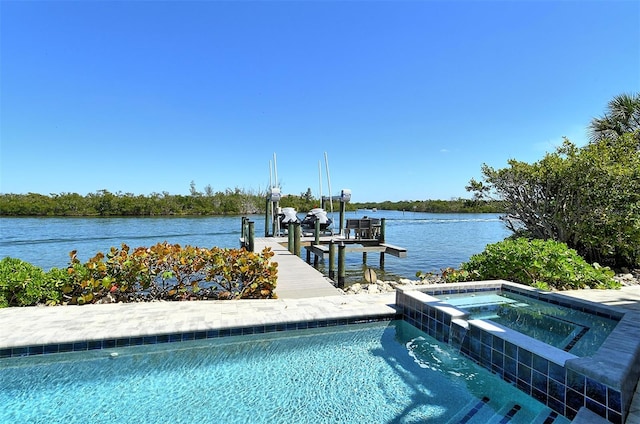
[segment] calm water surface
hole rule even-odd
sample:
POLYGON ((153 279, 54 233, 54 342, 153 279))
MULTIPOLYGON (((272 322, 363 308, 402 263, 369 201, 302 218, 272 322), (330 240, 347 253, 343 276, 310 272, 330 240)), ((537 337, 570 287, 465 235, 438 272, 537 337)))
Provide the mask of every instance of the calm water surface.
MULTIPOLYGON (((106 253, 112 246, 119 247, 123 242, 131 247, 148 246, 164 241, 192 246, 238 248, 240 242, 241 216, 227 217, 212 217, 102 218, 0 218, 0 259, 7 256, 21 259, 48 270, 53 267, 66 267, 69 262, 69 252, 77 249, 79 258, 84 261, 99 252, 106 253)), ((376 218, 386 218, 386 242, 408 249, 407 258, 385 257, 385 270, 379 270, 379 258, 377 254, 369 254, 366 266, 362 261, 362 253, 347 253, 347 279, 352 280, 362 274, 362 268, 368 266, 377 271, 379 279, 414 278, 417 271, 437 272, 446 267, 457 267, 472 255, 481 252, 487 244, 500 241, 510 234, 496 214, 438 214, 392 211, 358 211, 346 213, 348 218, 360 218, 365 215, 376 218)), ((264 236, 264 215, 250 216, 255 223, 255 236, 264 236)), ((339 221, 339 214, 335 213, 334 221, 339 221)))

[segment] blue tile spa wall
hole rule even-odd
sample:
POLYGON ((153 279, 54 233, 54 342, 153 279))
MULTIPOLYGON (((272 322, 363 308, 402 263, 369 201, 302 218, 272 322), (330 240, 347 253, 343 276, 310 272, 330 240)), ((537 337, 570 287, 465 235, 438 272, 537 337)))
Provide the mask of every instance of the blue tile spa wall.
MULTIPOLYGON (((482 320, 469 320, 466 312, 455 308, 430 295, 436 295, 483 291, 495 291, 503 289, 501 282, 485 283, 475 285, 447 285, 433 286, 426 292, 398 289, 396 303, 405 320, 441 342, 453 344, 464 354, 518 388, 560 414, 573 419, 581 407, 585 407, 614 423, 624 422, 637 380, 637 372, 628 373, 618 378, 603 378, 589 371, 598 365, 590 358, 581 358, 550 346, 509 329, 501 328, 497 331, 495 326, 482 320)), ((518 285, 508 285, 508 290, 539 298, 539 292, 522 288, 518 285)), ((596 313, 606 314, 606 308, 596 313)), ((585 311, 585 305, 576 305, 585 311)), ((571 308, 571 302, 563 302, 571 308)))

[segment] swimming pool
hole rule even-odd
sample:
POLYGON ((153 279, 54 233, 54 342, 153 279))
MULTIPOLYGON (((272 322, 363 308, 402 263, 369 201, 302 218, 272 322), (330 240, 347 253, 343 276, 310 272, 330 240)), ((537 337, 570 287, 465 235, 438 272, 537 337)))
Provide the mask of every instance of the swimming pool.
POLYGON ((618 320, 542 301, 529 297, 510 292, 496 291, 475 293, 451 294, 437 296, 444 301, 469 313, 469 319, 480 319, 489 320, 519 332, 577 356, 586 356, 594 354, 618 323, 618 320))
POLYGON ((165 344, 0 359, 0 422, 97 423, 145 422, 156 423, 352 423, 375 422, 485 423, 491 422, 532 423, 568 423, 566 419, 463 356, 449 345, 437 341, 404 321, 397 320, 362 324, 165 344))

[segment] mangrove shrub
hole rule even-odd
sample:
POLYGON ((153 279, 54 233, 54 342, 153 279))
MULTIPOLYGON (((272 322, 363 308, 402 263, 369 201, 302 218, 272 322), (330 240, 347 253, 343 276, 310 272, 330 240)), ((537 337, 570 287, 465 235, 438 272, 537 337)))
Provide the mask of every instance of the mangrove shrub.
POLYGON ((467 262, 463 263, 460 270, 450 272, 444 277, 449 281, 487 280, 502 279, 543 289, 564 290, 590 288, 619 288, 619 284, 613 279, 614 273, 611 269, 596 264, 592 265, 588 263, 573 249, 568 248, 566 244, 550 240, 518 238, 509 239, 496 243, 487 245, 483 252, 472 256, 467 262))

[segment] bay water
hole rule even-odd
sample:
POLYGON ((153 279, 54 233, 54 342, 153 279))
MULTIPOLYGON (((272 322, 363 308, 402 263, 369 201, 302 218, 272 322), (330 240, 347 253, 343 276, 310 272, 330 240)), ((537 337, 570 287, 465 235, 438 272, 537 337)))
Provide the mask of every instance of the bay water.
MULTIPOLYGON (((99 252, 107 253, 111 247, 120 247, 123 242, 130 247, 149 246, 161 242, 202 247, 238 248, 241 229, 241 216, 217 216, 213 217, 116 217, 110 218, 0 217, 0 258, 9 257, 18 258, 47 270, 53 267, 64 268, 69 264, 69 252, 76 250, 81 261, 85 261, 99 252)), ((355 282, 362 278, 364 268, 371 268, 377 273, 378 279, 395 280, 402 278, 415 279, 417 272, 438 272, 447 267, 458 267, 474 254, 482 252, 487 244, 501 241, 510 234, 497 214, 437 214, 417 212, 361 210, 346 212, 346 218, 386 218, 386 242, 407 249, 407 255, 404 259, 385 255, 384 269, 379 268, 379 254, 369 254, 365 264, 361 253, 348 253, 346 257, 347 282, 355 282)), ((264 236, 264 215, 248 216, 255 224, 255 236, 264 236)), ((321 262, 318 268, 322 271, 329 265, 321 262)), ((332 218, 337 223, 340 215, 336 212, 332 218)))

